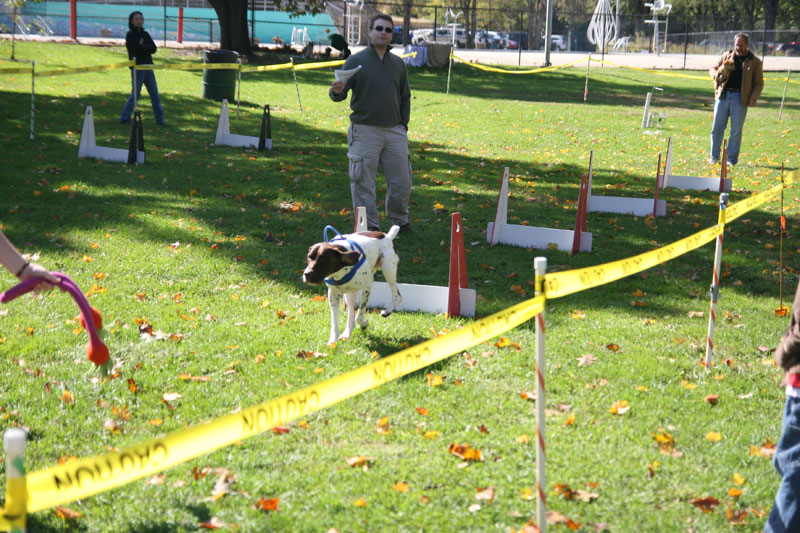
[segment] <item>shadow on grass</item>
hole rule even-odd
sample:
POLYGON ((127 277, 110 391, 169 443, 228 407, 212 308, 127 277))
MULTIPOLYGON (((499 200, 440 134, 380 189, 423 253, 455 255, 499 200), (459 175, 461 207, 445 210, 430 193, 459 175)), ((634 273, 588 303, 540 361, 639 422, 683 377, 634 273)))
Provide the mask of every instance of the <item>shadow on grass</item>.
MULTIPOLYGON (((20 247, 80 254, 88 251, 64 236, 73 231, 125 229, 147 242, 165 246, 175 242, 209 249, 209 254, 228 256, 241 271, 276 280, 302 292, 318 292, 301 284, 298 270, 303 267, 308 246, 322 239, 322 227, 330 224, 346 233, 353 222, 346 167, 344 126, 329 130, 292 119, 292 114, 273 113, 273 150, 263 154, 251 149, 212 146, 220 104, 180 95, 169 95, 170 127, 162 130, 145 122, 146 165, 139 167, 76 158, 85 104, 94 106, 97 144, 126 148, 130 129, 115 122, 125 92, 86 95, 80 98, 48 97, 39 104, 36 140, 14 135, 27 127, 28 94, 1 91, 3 115, 10 117, 5 143, 18 156, 7 163, 9 175, 25 176, 22 183, 4 179, 0 191, 9 206, 6 227, 20 247), (166 226, 150 213, 168 213, 170 219, 191 222, 166 226), (264 250, 269 258, 269 266, 260 265, 264 250), (204 231, 192 231, 192 225, 205 227, 204 231)), ((415 182, 410 209, 415 233, 397 240, 401 282, 446 286, 448 275, 450 212, 462 212, 470 285, 485 296, 479 306, 488 314, 523 300, 508 288, 520 284, 531 297, 532 260, 537 255, 548 255, 552 269, 580 268, 624 258, 670 243, 717 222, 715 193, 694 193, 691 200, 678 191, 663 191, 668 200, 668 216, 648 226, 642 218, 610 214, 589 214, 589 229, 594 235, 594 252, 572 256, 564 252, 527 250, 503 245, 491 247, 486 243, 486 224, 494 219, 499 182, 504 166, 512 167, 508 223, 571 230, 574 226, 581 167, 564 163, 532 162, 511 157, 489 161, 440 144, 411 141, 410 146, 415 182)), ((566 102, 568 94, 582 89, 583 79, 573 73, 555 71, 544 76, 504 77, 501 85, 463 66, 456 68, 462 94, 486 98, 508 98, 566 102)), ((239 119, 232 119, 231 129, 238 134, 258 135, 262 106, 245 103, 239 119)), ((622 196, 652 198, 653 176, 627 174, 622 196)), ((615 104, 632 103, 638 86, 604 81, 603 89, 616 97, 615 104)), ((412 76, 415 86, 432 91, 442 82, 441 74, 424 70, 412 76)), ((744 270, 754 269, 744 291, 768 293, 771 287, 753 266, 743 263, 744 270)), ((595 194, 602 194, 602 184, 624 179, 600 164, 595 169, 595 194)), ((303 84, 328 85, 330 71, 305 71, 303 84)), ((685 89, 684 104, 707 99, 706 88, 685 89)), ((764 227, 770 217, 758 211, 748 215, 755 227, 764 227)), ((692 260, 678 259, 678 271, 694 268, 692 260)), ((763 255, 757 244, 745 244, 749 254, 763 255)), ((253 78, 273 79, 275 73, 257 73, 253 78)), ((725 260, 738 264, 742 255, 725 260)), ((379 199, 385 192, 379 177, 379 199)))

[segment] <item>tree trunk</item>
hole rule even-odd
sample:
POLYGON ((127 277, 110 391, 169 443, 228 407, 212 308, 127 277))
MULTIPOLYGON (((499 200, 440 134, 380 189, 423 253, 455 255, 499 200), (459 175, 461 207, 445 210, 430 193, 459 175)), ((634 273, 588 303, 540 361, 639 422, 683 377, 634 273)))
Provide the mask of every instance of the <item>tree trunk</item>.
POLYGON ((413 4, 413 0, 403 0, 403 45, 406 46, 410 43, 409 37, 410 25, 411 13, 413 4))
POLYGON ((250 55, 252 52, 252 44, 250 40, 247 24, 247 18, 248 10, 247 0, 208 0, 210 5, 215 9, 219 22, 221 35, 220 38, 220 49, 235 51, 242 55, 250 55))
POLYGON ((764 0, 764 10, 765 20, 766 40, 773 42, 775 41, 775 22, 778 9, 779 0, 764 0))

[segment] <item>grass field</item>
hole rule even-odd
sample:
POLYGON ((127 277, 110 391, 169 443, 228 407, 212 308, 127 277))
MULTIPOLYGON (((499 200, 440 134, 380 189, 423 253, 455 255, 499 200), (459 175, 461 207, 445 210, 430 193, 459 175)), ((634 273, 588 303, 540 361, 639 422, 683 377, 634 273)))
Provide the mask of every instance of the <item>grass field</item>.
MULTIPOLYGON (((126 147, 129 128, 116 123, 129 88, 129 73, 123 70, 36 79, 36 135, 29 141, 30 76, 0 75, 3 168, 0 189, 0 224, 13 243, 47 267, 71 275, 101 312, 118 378, 100 381, 85 356, 86 334, 77 327, 75 304, 58 291, 13 302, 0 310, 0 428, 23 427, 31 433, 25 463, 29 471, 136 443, 218 417, 329 378, 471 322, 410 312, 371 318, 369 328, 333 348, 325 345, 330 318, 324 289, 301 284, 307 246, 320 240, 326 223, 346 232, 353 224, 346 165, 347 106, 327 99, 331 70, 298 72, 301 112, 291 71, 242 75, 240 116, 231 115, 231 132, 257 136, 263 103, 271 104, 274 149, 268 153, 213 145, 220 105, 201 98, 200 71, 156 71, 169 128, 156 128, 146 96, 142 102, 148 163, 137 167, 76 158, 85 105, 93 105, 98 145, 126 147), (139 335, 143 323, 159 335, 139 335)), ((635 276, 547 303, 547 495, 554 531, 759 531, 779 482, 767 453, 779 436, 784 398, 771 354, 789 320, 774 313, 780 302, 780 202, 773 202, 726 227, 714 366, 708 372, 700 363, 704 354, 714 250, 711 244, 635 276), (691 502, 709 496, 720 502, 707 514, 691 502), (622 400, 631 408, 621 415, 608 412, 622 400)), ((535 518, 535 403, 522 394, 535 389, 533 323, 505 334, 510 343, 492 341, 289 425, 289 431, 258 436, 129 485, 66 506, 76 518, 49 509, 29 516, 29 531, 193 531, 212 523, 244 531, 514 531, 535 518), (447 449, 456 442, 481 450, 484 460, 466 465, 447 449), (259 500, 278 499, 278 511, 257 509, 259 500), (345 458, 370 457, 367 467, 350 467, 345 458), (427 373, 443 378, 435 387, 427 373)), ((493 217, 502 168, 511 167, 510 223, 572 228, 580 178, 594 150, 594 193, 652 198, 657 158, 673 135, 675 174, 710 175, 719 171, 706 164, 713 100, 710 82, 592 65, 587 103, 583 102, 585 66, 533 75, 503 76, 456 64, 446 96, 446 70, 411 70, 412 112, 409 136, 414 182, 411 210, 414 233, 397 239, 401 282, 447 285, 450 212, 462 213, 470 287, 478 292, 477 315, 484 317, 533 296, 533 258, 546 255, 551 272, 619 260, 675 241, 717 222, 717 193, 665 189, 668 216, 654 220, 624 215, 589 214, 594 250, 580 254, 487 245, 486 226, 493 217), (655 85, 665 88, 661 105, 668 118, 662 134, 646 134, 639 128, 645 94, 655 85)), ((779 183, 782 166, 797 168, 798 88, 790 84, 781 124, 777 120, 784 82, 768 79, 760 104, 748 112, 740 164, 732 169, 734 202, 779 183)), ((108 64, 125 60, 124 49, 17 42, 16 58, 36 59, 38 69, 108 64)), ((784 201, 788 222, 783 241, 783 303, 791 299, 798 279, 797 192, 789 190, 784 201)), ((197 54, 158 51, 159 62, 201 61, 197 54)), ((10 56, 10 42, 1 41, 0 57, 10 56)))

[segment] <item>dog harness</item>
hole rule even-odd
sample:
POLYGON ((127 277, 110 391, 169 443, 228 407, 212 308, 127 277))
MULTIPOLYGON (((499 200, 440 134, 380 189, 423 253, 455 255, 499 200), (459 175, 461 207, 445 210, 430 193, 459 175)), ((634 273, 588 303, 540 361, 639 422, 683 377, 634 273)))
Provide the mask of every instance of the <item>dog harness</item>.
POLYGON ((348 246, 351 251, 354 250, 360 252, 360 257, 356 264, 351 267, 350 271, 341 278, 337 280, 329 278, 324 278, 325 284, 337 286, 343 285, 351 281, 356 274, 358 270, 366 261, 366 255, 361 247, 357 243, 342 236, 336 229, 329 225, 324 228, 324 235, 325 242, 336 243, 335 241, 345 241, 341 244, 348 246), (331 239, 327 236, 329 230, 333 231, 336 235, 331 239))

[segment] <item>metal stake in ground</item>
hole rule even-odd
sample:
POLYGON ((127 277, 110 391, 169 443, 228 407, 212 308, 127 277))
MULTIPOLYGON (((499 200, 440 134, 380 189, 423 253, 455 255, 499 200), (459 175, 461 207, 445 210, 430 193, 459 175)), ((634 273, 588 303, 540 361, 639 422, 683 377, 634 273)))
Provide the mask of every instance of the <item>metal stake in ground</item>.
POLYGON ((35 102, 34 104, 35 96, 34 86, 35 82, 35 61, 31 61, 31 72, 31 106, 30 137, 29 135, 30 140, 34 140, 34 131, 35 109, 35 102))
POLYGON ((781 181, 782 185, 781 192, 780 223, 780 237, 779 260, 779 300, 780 302, 779 309, 783 310, 782 295, 783 297, 783 238, 786 226, 786 219, 784 213, 784 196, 785 184, 784 182, 785 170, 783 162, 781 168, 781 181))
MULTIPOLYGON (((545 312, 543 307, 541 312, 535 317, 536 353, 536 430, 537 443, 536 458, 536 483, 538 496, 537 505, 537 524, 541 533, 545 533, 547 521, 546 514, 545 438, 545 331, 544 316, 545 312)), ((547 257, 536 257, 534 261, 535 279, 535 295, 539 296, 544 294, 544 281, 547 268, 547 257)))
POLYGON ((299 87, 297 81, 296 72, 294 66, 294 59, 290 58, 291 63, 292 67, 292 72, 294 77, 294 81, 296 88, 297 96, 298 100, 298 104, 301 112, 303 111, 301 102, 300 98, 299 87))
POLYGON ((583 101, 585 102, 587 101, 588 93, 588 86, 589 74, 591 59, 591 54, 589 54, 587 58, 587 64, 585 82, 584 94, 583 101))
POLYGON ((787 70, 787 75, 784 88, 781 104, 779 112, 779 117, 778 119, 780 123, 782 118, 782 113, 784 105, 786 93, 789 81, 790 73, 791 75, 791 70, 787 70))
POLYGON ((710 306, 706 353, 705 363, 707 371, 710 370, 713 347, 714 330, 716 321, 715 317, 717 302, 719 298, 719 273, 721 266, 721 259, 724 230, 724 211, 728 204, 728 194, 723 192, 720 196, 720 211, 719 220, 723 225, 723 230, 717 238, 712 279, 712 283, 710 289, 710 306))
MULTIPOLYGON (((450 80, 451 74, 451 70, 453 62, 453 50, 451 47, 449 58, 448 75, 447 80, 447 84, 446 95, 449 95, 450 80)), ((455 28, 453 31, 455 32, 455 28)))

